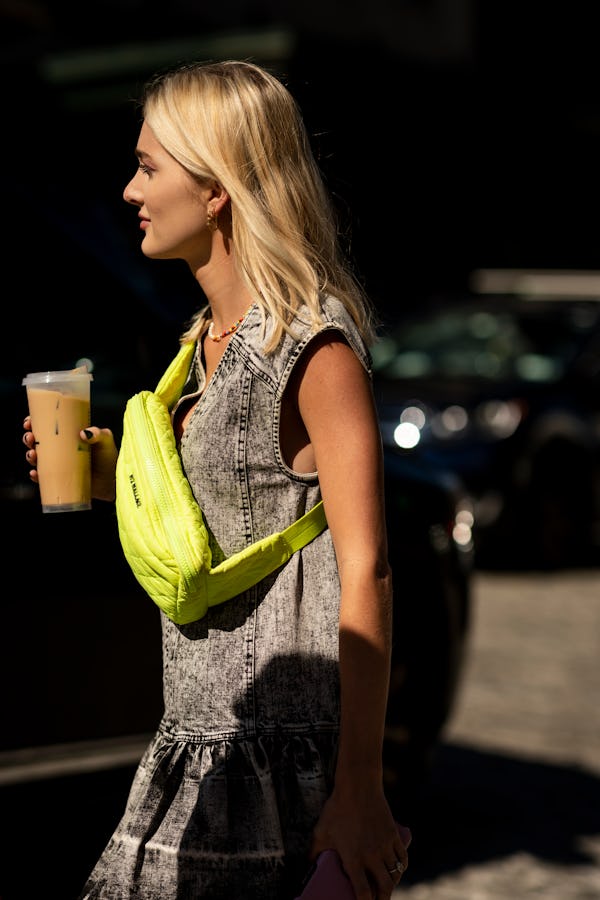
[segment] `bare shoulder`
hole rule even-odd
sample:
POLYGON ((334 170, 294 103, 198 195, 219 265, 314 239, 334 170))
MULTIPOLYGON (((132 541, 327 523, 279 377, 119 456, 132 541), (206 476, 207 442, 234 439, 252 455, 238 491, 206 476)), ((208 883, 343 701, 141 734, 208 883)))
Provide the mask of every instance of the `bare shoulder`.
POLYGON ((328 330, 316 336, 304 350, 297 366, 294 378, 296 389, 305 392, 315 390, 335 393, 344 388, 352 389, 359 383, 366 384, 370 383, 369 375, 361 361, 340 330, 328 330))

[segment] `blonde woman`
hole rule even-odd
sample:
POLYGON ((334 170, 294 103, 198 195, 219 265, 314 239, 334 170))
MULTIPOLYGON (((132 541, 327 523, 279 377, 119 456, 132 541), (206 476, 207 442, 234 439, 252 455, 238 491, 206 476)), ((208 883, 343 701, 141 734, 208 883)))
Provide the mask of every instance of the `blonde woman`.
MULTIPOLYGON (((83 888, 81 898, 157 900, 283 900, 297 896, 310 861, 327 848, 336 850, 359 900, 389 900, 408 859, 382 788, 382 748, 390 658, 392 587, 387 555, 379 430, 372 397, 369 346, 374 337, 370 306, 340 249, 334 213, 295 102, 280 80, 248 61, 186 65, 152 79, 144 93, 135 173, 123 195, 138 213, 142 252, 151 259, 184 259, 203 292, 203 304, 181 339, 197 342, 193 367, 172 418, 182 463, 209 529, 214 557, 223 558, 292 523, 322 499, 329 527, 273 574, 189 625, 176 625, 163 614, 164 715, 136 773, 124 815, 83 888)), ((92 445, 95 497, 112 501, 117 450, 111 431, 94 426, 82 434, 92 445)), ((34 437, 26 420, 27 457, 36 481, 34 437)))

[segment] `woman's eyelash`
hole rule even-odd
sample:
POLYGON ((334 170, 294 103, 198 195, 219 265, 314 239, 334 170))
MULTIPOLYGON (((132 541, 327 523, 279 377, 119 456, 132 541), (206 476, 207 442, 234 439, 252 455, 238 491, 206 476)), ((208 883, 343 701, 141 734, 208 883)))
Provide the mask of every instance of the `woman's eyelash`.
POLYGON ((140 161, 138 167, 139 171, 140 171, 144 174, 148 174, 152 171, 151 170, 146 164, 140 161))

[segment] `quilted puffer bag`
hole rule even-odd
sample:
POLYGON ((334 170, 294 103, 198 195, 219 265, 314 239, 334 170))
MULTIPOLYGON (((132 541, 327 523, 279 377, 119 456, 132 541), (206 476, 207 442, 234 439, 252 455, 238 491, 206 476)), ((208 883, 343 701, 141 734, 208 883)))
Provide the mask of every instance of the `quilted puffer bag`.
POLYGON ((283 531, 274 533, 234 554, 213 568, 208 533, 202 513, 183 471, 172 426, 170 411, 181 394, 196 347, 194 342, 183 345, 163 376, 154 392, 143 391, 128 399, 123 420, 123 432, 116 470, 116 511, 122 549, 135 577, 150 597, 173 622, 184 625, 202 618, 210 607, 230 599, 246 590, 280 567, 298 550, 324 530, 326 522, 322 501, 283 531))

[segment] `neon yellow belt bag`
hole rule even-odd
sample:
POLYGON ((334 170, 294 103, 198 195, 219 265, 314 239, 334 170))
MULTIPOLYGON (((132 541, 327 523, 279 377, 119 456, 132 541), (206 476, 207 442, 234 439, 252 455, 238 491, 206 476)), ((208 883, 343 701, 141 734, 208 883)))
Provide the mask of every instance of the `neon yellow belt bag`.
POLYGON ((202 618, 210 607, 221 603, 241 593, 284 564, 295 552, 316 537, 327 525, 322 502, 284 530, 263 538, 223 561, 213 568, 208 533, 201 511, 183 471, 172 426, 170 411, 180 396, 192 361, 195 345, 194 341, 183 345, 159 382, 155 392, 143 391, 128 399, 123 420, 123 432, 116 470, 116 512, 122 549, 135 577, 151 598, 171 620, 178 624, 185 624, 202 618))

